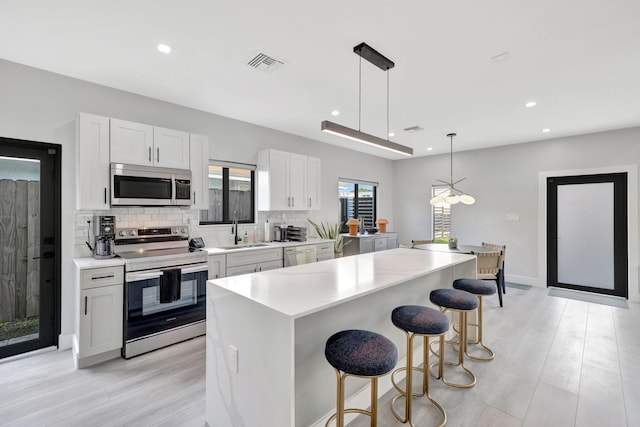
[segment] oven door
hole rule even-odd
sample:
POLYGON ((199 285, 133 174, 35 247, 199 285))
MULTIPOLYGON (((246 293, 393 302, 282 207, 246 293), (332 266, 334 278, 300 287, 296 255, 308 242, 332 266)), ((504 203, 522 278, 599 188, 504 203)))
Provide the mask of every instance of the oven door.
POLYGON ((131 272, 126 274, 125 294, 125 318, 124 337, 125 343, 164 331, 204 320, 206 315, 206 284, 208 273, 208 264, 196 264, 181 269, 180 284, 180 298, 172 302, 164 303, 160 302, 160 281, 163 274, 162 270, 150 270, 138 272, 131 272))

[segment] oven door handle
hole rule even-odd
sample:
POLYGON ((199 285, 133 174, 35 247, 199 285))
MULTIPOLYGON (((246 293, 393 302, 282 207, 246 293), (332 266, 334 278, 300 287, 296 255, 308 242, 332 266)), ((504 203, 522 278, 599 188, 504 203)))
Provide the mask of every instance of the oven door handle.
MULTIPOLYGON (((152 270, 141 272, 132 272, 126 274, 126 282, 134 282, 136 281, 157 278, 161 277, 163 274, 161 269, 152 270)), ((204 263, 202 264, 198 264, 184 268, 181 268, 181 273, 185 274, 197 272, 208 271, 208 264, 204 263)))

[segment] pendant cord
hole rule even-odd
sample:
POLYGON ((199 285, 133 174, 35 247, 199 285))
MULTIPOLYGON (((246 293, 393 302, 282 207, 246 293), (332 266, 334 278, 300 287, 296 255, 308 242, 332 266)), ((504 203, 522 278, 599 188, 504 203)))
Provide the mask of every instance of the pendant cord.
POLYGON ((387 76, 387 133, 387 141, 389 141, 389 73, 388 68, 386 72, 387 76))
POLYGON ((359 118, 358 125, 358 130, 361 131, 361 104, 362 106, 361 96, 362 92, 361 87, 362 86, 361 77, 362 71, 361 73, 362 60, 362 56, 360 56, 359 65, 359 93, 358 114, 359 118))
POLYGON ((450 180, 451 186, 453 189, 453 160, 452 147, 453 135, 451 135, 450 140, 450 180))

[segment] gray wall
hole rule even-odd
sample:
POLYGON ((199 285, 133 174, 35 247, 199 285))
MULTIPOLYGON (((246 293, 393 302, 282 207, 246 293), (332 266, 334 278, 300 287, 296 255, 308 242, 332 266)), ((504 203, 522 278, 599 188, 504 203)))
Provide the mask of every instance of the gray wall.
POLYGON ((78 112, 85 112, 202 134, 209 137, 211 158, 256 164, 259 149, 272 148, 318 157, 322 159, 322 211, 311 213, 313 219, 335 221, 339 219, 337 191, 337 180, 339 176, 380 182, 379 215, 387 217, 393 222, 393 162, 265 128, 98 85, 0 60, 0 81, 2 85, 0 108, 0 135, 5 137, 62 144, 62 329, 61 344, 68 347, 74 328, 74 306, 76 299, 73 282, 75 186, 75 119, 78 112))
MULTIPOLYGON (((621 130, 541 141, 480 150, 454 153, 454 180, 467 177, 458 187, 476 197, 476 203, 470 206, 459 204, 452 207, 452 231, 462 243, 479 244, 483 241, 507 244, 506 276, 516 282, 546 286, 544 274, 540 274, 540 266, 546 262, 540 247, 540 227, 544 228, 544 210, 539 213, 542 203, 539 199, 539 183, 541 175, 572 175, 582 172, 597 172, 604 168, 637 171, 629 175, 631 211, 636 212, 635 222, 630 223, 630 279, 634 280, 635 295, 629 295, 637 300, 638 250, 638 180, 637 169, 640 158, 640 127, 621 130), (519 221, 504 221, 507 213, 519 214, 519 221)), ((395 161, 395 197, 398 203, 395 213, 396 229, 400 234, 402 243, 408 244, 411 239, 431 238, 431 223, 429 199, 430 189, 437 179, 449 180, 449 155, 395 161)), ((597 230, 594 230, 594 242, 597 242, 597 230)))

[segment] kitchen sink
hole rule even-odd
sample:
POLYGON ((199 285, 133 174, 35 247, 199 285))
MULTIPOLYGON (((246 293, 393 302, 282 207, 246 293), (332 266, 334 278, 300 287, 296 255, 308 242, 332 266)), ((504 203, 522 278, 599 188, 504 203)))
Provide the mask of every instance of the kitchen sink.
POLYGON ((263 243, 257 243, 253 244, 246 244, 230 246, 218 247, 218 249, 227 250, 235 250, 246 249, 262 247, 267 247, 270 245, 263 243))

